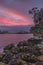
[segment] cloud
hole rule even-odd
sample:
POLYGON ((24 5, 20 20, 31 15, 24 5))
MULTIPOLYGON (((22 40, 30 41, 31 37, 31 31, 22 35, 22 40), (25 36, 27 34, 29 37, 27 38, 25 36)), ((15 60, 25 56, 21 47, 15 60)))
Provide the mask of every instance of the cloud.
MULTIPOLYGON (((24 24, 25 25, 26 24, 27 26, 28 24, 32 24, 33 22, 32 22, 32 19, 30 18, 30 15, 28 14, 28 10, 33 7, 38 5, 41 5, 41 3, 43 3, 43 1, 42 0, 39 1, 39 0, 0 0, 0 7, 3 7, 2 9, 3 9, 2 11, 2 13, 0 12, 0 16, 2 16, 5 17, 7 19, 13 22, 15 21, 16 23, 18 23, 18 25, 21 24, 23 25, 24 24), (11 10, 9 13, 6 12, 10 9, 11 10), (7 11, 5 10, 3 8, 7 8, 8 10, 7 11), (17 14, 17 12, 19 12, 19 14, 17 14), (17 12, 15 12, 16 10, 17 12), (12 15, 12 13, 14 14, 12 15), (23 18, 25 18, 24 20, 23 18), (27 20, 26 18, 28 18, 27 20), (23 22, 23 24, 21 22, 23 22), (14 10, 14 13, 13 13, 14 10), (25 21, 25 24, 24 24, 25 21), (12 11, 12 12, 11 11, 12 11), (16 14, 15 14, 16 13, 16 14), (30 18, 30 19, 29 18, 30 18)), ((42 4, 43 5, 43 4, 42 4)), ((0 9, 1 10, 1 9, 0 9)))
POLYGON ((30 0, 0 0, 1 7, 2 6, 3 6, 14 9, 15 10, 21 11, 23 14, 25 12, 26 14, 26 10, 29 9, 30 6, 29 5, 30 3, 31 5, 30 0))
POLYGON ((30 22, 31 20, 27 18, 27 17, 22 14, 22 15, 18 13, 8 9, 2 8, 0 8, 0 25, 10 25, 8 26, 15 25, 31 25, 33 23, 30 22))

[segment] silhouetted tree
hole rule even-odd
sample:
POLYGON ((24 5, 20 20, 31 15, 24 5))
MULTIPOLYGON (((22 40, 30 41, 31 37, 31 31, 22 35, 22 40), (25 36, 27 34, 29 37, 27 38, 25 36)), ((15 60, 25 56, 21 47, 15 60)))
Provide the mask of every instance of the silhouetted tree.
POLYGON ((36 7, 34 8, 32 8, 29 12, 29 14, 32 14, 32 18, 33 16, 35 26, 33 28, 32 26, 30 30, 36 38, 37 35, 38 38, 42 38, 43 40, 43 8, 39 9, 36 7))

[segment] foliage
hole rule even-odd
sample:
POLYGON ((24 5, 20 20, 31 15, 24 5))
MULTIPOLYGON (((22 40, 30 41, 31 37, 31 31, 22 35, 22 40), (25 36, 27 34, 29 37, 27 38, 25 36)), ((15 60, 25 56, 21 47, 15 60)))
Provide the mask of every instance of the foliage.
POLYGON ((32 14, 34 21, 35 26, 30 28, 32 29, 30 30, 33 34, 35 36, 43 38, 43 8, 39 9, 36 7, 34 8, 33 8, 28 12, 31 14, 32 14))

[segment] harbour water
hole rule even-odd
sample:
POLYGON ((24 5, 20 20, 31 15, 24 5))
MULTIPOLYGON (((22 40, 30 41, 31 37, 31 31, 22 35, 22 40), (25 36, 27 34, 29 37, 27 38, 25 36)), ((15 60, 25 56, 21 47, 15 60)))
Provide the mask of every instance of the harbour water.
POLYGON ((12 43, 12 44, 16 45, 17 44, 21 41, 26 40, 34 36, 31 34, 0 34, 0 51, 1 51, 3 47, 7 45, 12 43))

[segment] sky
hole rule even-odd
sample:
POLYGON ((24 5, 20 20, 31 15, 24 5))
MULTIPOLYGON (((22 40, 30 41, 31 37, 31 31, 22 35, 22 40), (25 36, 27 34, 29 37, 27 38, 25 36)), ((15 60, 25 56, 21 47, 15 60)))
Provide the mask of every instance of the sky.
POLYGON ((35 7, 42 8, 43 6, 43 0, 0 0, 0 26, 21 26, 19 25, 25 26, 30 25, 34 25, 32 17, 30 16, 28 12, 31 8, 35 7))
POLYGON ((0 0, 0 26, 9 26, 22 25, 33 25, 34 24, 33 21, 28 12, 30 8, 31 9, 33 7, 39 7, 39 8, 43 6, 43 0, 0 0))

